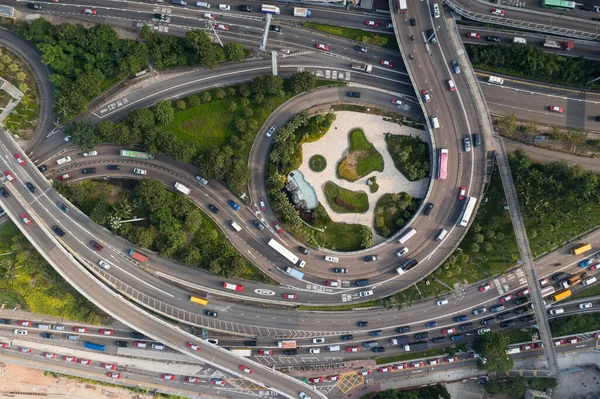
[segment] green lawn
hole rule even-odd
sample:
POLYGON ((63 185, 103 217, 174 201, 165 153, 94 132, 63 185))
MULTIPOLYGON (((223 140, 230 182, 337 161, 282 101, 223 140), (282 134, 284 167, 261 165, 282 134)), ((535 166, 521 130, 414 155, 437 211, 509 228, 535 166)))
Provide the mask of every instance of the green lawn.
POLYGON ((562 336, 587 332, 592 331, 600 331, 600 317, 596 314, 589 313, 587 314, 583 314, 561 317, 549 320, 551 332, 553 336, 562 336))
POLYGON ((324 170, 326 168, 327 164, 326 159, 321 155, 313 155, 309 160, 309 165, 310 169, 316 172, 320 172, 324 170))
POLYGON ((324 192, 329 204, 334 211, 340 213, 363 213, 367 211, 369 207, 367 194, 363 191, 352 191, 341 187, 330 181, 325 184, 324 192))
POLYGON ((342 27, 312 22, 305 22, 301 26, 311 29, 335 35, 378 46, 392 50, 399 51, 399 49, 393 30, 390 29, 390 33, 376 33, 353 28, 342 27))
POLYGON ((9 291, 0 291, 0 305, 2 309, 12 309, 16 306, 18 306, 20 310, 28 310, 27 306, 21 295, 15 292, 9 291))
POLYGON ((412 352, 406 353, 404 354, 386 357, 376 358, 376 363, 377 365, 396 362, 417 359, 422 358, 439 356, 443 354, 447 354, 452 355, 459 351, 466 352, 466 344, 459 344, 444 348, 437 348, 424 351, 412 352))
POLYGON ((413 181, 421 180, 429 175, 430 171, 429 145, 416 136, 396 135, 387 134, 386 139, 387 147, 396 167, 408 180, 413 181))
POLYGON ((595 285, 585 289, 573 295, 563 302, 566 302, 583 298, 591 297, 600 295, 600 285, 595 285))
POLYGON ((537 332, 539 338, 539 333, 537 329, 529 328, 524 328, 505 332, 502 333, 506 337, 509 344, 514 344, 522 342, 528 342, 532 340, 532 335, 537 332))
POLYGON ((339 177, 352 182, 369 174, 374 171, 383 171, 384 166, 382 157, 372 144, 367 139, 362 129, 355 129, 350 132, 349 136, 350 146, 348 154, 338 163, 337 173, 339 177))

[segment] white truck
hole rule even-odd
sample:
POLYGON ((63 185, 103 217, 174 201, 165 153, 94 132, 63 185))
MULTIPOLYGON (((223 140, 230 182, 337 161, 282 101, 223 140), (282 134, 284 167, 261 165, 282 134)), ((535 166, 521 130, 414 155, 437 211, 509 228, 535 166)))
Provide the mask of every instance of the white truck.
POLYGON ((294 7, 294 16, 298 17, 302 17, 307 18, 311 16, 311 12, 309 9, 305 8, 294 7))
POLYGON ((71 158, 70 156, 66 156, 66 157, 61 158, 56 161, 58 165, 62 165, 66 163, 71 162, 71 158))
POLYGON ((240 232, 242 230, 241 226, 234 221, 231 221, 230 224, 234 230, 237 230, 235 231, 240 232))
POLYGON ((358 70, 361 71, 368 73, 371 73, 372 71, 372 65, 364 63, 352 63, 352 69, 358 70))
POLYGON ((190 189, 184 185, 178 182, 177 181, 174 185, 175 189, 182 193, 186 195, 188 195, 191 193, 191 189, 190 189))
POLYGON ((230 348, 229 350, 233 353, 237 354, 241 356, 247 357, 251 357, 252 355, 252 349, 250 348, 230 348))

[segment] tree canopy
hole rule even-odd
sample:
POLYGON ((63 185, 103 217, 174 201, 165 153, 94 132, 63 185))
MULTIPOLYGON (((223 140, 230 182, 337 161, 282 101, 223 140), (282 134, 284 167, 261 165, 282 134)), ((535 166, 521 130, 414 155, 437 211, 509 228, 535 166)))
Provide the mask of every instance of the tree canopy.
POLYGON ((487 370, 489 372, 495 372, 503 374, 509 371, 513 366, 513 361, 512 356, 506 354, 507 341, 502 333, 491 331, 477 336, 477 338, 473 346, 474 348, 481 358, 485 358, 486 360, 485 364, 480 360, 477 366, 481 369, 487 370))

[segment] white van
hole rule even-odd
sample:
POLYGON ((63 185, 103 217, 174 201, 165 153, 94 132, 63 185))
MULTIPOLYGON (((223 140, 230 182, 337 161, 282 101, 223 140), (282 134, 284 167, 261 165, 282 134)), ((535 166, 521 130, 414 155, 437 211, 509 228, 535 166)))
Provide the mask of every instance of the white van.
POLYGON ((549 314, 554 315, 560 314, 564 313, 564 309, 562 308, 557 308, 555 309, 550 309, 548 312, 549 314))
POLYGON ((477 329, 477 334, 480 335, 484 334, 491 331, 492 330, 488 327, 484 328, 482 328, 478 330, 477 329))
POLYGON ((583 285, 586 286, 590 285, 596 282, 597 280, 597 278, 595 277, 592 277, 588 278, 583 281, 583 285))
POLYGON ((325 260, 329 262, 336 263, 340 262, 338 257, 326 256, 325 255, 325 260))
POLYGON ((219 4, 219 9, 225 11, 230 11, 230 5, 224 4, 219 4))
POLYGON ((338 345, 330 345, 326 347, 329 352, 335 352, 340 351, 340 346, 338 345))
POLYGON ((418 232, 413 228, 410 228, 400 237, 398 241, 400 244, 404 244, 406 242, 413 236, 418 232))
POLYGON ((61 165, 66 163, 71 162, 71 158, 70 156, 66 156, 66 157, 61 158, 56 161, 58 165, 61 165))
POLYGON ((440 10, 439 5, 438 3, 434 3, 433 6, 433 14, 435 18, 439 18, 440 16, 440 10))
POLYGON ((430 121, 432 125, 432 128, 435 129, 439 128, 440 126, 438 118, 436 115, 430 117, 430 121))
POLYGON ((165 348, 166 347, 162 344, 158 343, 154 343, 150 346, 152 346, 152 349, 157 350, 164 350, 165 348))
POLYGON ((488 79, 488 83, 492 83, 502 85, 504 81, 503 80, 502 78, 494 76, 489 76, 488 79))
POLYGON ((516 43, 523 44, 527 44, 527 40, 524 38, 518 37, 514 37, 513 40, 514 45, 516 43))
POLYGON ((443 229, 441 229, 436 238, 437 241, 441 241, 445 238, 448 233, 447 230, 443 229))
POLYGON ((240 232, 242 230, 241 226, 238 225, 235 221, 231 221, 230 224, 235 231, 236 229, 236 232, 240 232))
POLYGON ((210 4, 205 2, 196 2, 196 6, 202 8, 210 8, 210 4))

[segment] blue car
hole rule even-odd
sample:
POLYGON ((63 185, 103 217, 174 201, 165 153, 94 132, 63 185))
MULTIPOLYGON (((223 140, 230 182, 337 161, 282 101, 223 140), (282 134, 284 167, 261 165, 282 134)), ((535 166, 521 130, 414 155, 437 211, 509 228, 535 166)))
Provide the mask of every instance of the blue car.
POLYGON ((585 267, 589 266, 592 262, 592 259, 586 259, 588 260, 584 260, 579 263, 579 267, 585 267))
POLYGON ((461 316, 456 317, 453 319, 457 322, 461 322, 466 321, 468 320, 468 316, 467 315, 463 315, 461 316))
POLYGON ((228 200, 228 204, 235 210, 237 211, 241 208, 240 207, 237 203, 232 200, 228 200))
POLYGON ((426 327, 429 328, 437 327, 438 325, 439 324, 435 321, 431 322, 430 322, 426 324, 426 327))

